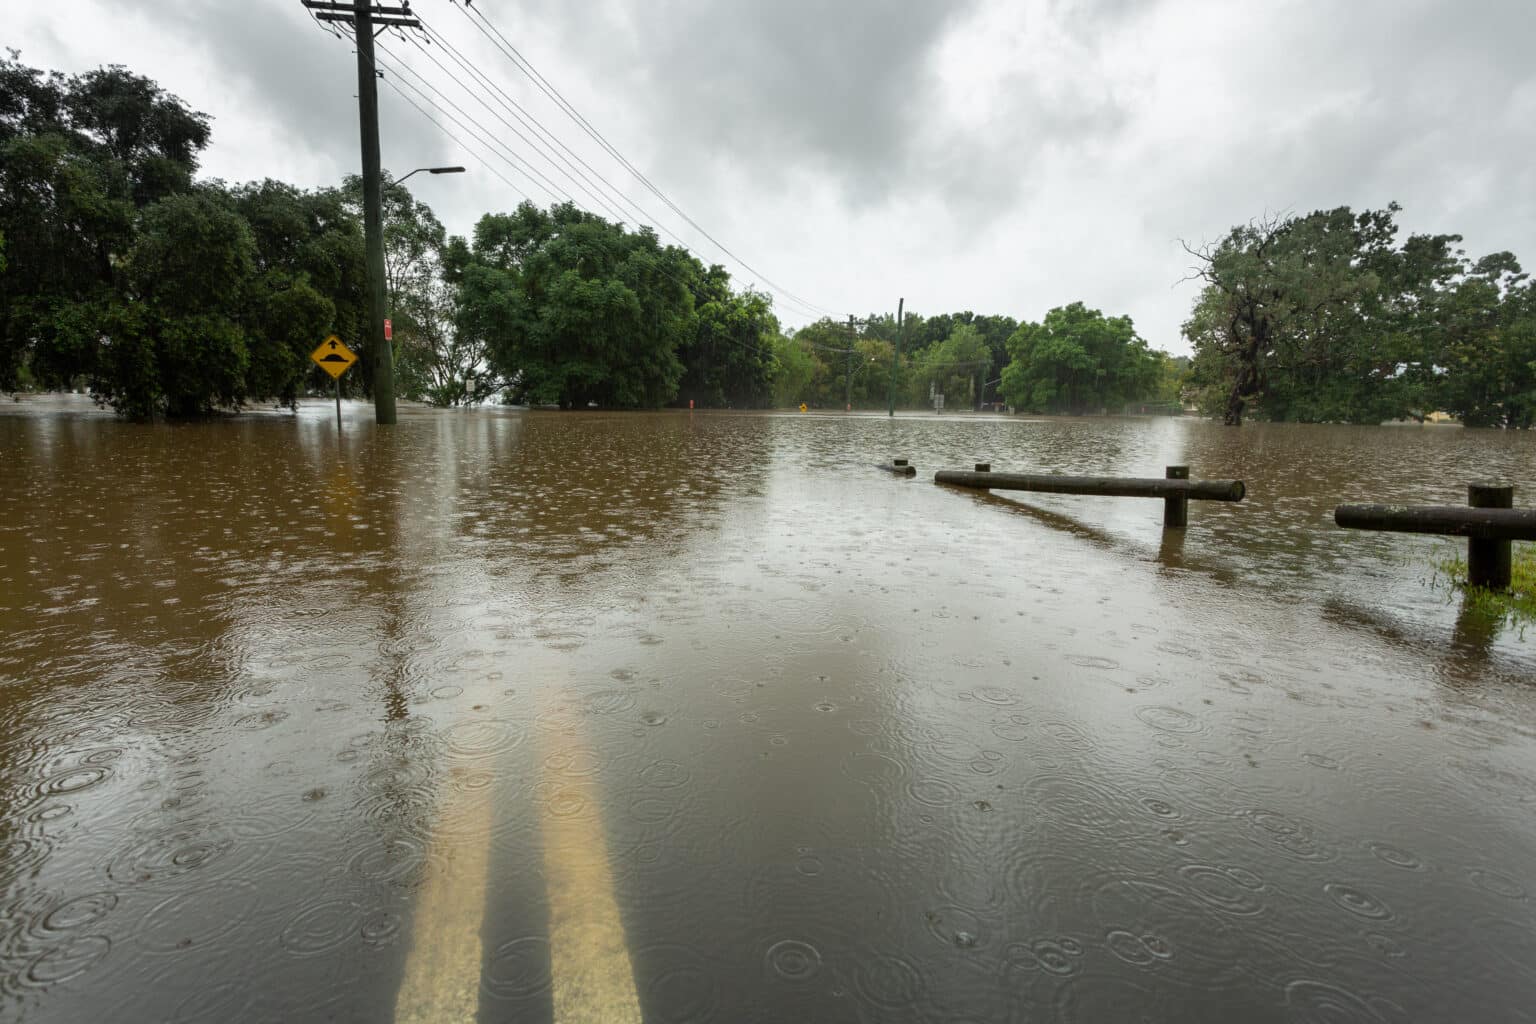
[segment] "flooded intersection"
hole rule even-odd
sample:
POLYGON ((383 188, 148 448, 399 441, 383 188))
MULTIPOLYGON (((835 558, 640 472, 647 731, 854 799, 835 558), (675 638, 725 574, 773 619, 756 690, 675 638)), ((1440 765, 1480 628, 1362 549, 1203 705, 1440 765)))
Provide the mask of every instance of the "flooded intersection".
POLYGON ((1433 578, 1447 542, 1334 531, 1327 517, 1336 501, 1453 501, 1469 479, 1501 475, 1536 495, 1530 438, 1469 431, 1220 426, 1182 421, 414 412, 380 433, 356 410, 339 441, 326 408, 179 427, 124 425, 79 405, 22 406, 0 412, 0 1017, 30 1020, 517 1020, 521 1021, 1518 1020, 1536 1004, 1536 659, 1528 640, 1469 621, 1433 578), (1027 503, 933 486, 930 473, 980 460, 1001 468, 1158 475, 1167 463, 1248 481, 1248 501, 1193 509, 1187 534, 1162 534, 1160 501, 1042 496, 1027 503), (869 466, 898 453, 914 460, 916 480, 892 479, 869 466))

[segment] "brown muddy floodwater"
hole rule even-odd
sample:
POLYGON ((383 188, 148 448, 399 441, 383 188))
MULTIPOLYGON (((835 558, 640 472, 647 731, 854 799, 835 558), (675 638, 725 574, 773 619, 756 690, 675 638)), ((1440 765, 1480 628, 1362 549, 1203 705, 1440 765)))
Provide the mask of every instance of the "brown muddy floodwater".
POLYGON ((1511 1021, 1536 1017, 1536 639, 1465 614, 1434 572, 1454 542, 1335 529, 1337 501, 1463 502, 1468 480, 1503 476, 1536 500, 1536 436, 1436 428, 1242 427, 1191 421, 409 411, 388 431, 355 405, 339 441, 328 405, 180 426, 121 424, 77 398, 8 401, 0 412, 0 1019, 34 1021, 1511 1021), (1187 535, 1162 535, 1160 501, 1039 496, 1027 503, 934 486, 930 473, 980 460, 999 469, 1156 475, 1170 462, 1249 484, 1243 504, 1193 503, 1187 535), (895 454, 920 467, 913 481, 871 468, 895 454))

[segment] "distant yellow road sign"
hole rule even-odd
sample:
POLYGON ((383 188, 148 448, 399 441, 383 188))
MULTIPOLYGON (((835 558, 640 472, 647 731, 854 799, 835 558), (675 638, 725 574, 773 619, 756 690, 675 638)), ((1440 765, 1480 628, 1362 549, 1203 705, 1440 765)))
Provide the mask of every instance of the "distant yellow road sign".
POLYGON ((333 377, 337 379, 358 360, 358 356, 353 352, 336 336, 332 335, 311 353, 311 359, 333 377))

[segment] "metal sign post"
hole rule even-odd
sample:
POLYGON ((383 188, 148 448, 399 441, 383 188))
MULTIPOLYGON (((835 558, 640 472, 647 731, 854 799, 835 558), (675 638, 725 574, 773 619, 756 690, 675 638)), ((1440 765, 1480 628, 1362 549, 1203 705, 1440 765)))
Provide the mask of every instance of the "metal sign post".
POLYGON ((331 335, 310 354, 310 359, 332 376, 335 383, 335 394, 338 434, 342 429, 340 383, 340 376, 358 361, 358 356, 351 350, 335 335, 331 335))

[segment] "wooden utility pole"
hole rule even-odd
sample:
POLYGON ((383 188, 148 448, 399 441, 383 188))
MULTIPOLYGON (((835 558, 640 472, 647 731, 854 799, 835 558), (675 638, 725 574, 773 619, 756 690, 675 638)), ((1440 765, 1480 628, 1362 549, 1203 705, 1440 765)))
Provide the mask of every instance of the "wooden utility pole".
POLYGON ((851 411, 851 380, 853 365, 853 357, 856 351, 855 343, 857 335, 856 331, 859 324, 868 324, 868 320, 858 320, 853 314, 849 314, 848 320, 849 338, 845 352, 845 411, 851 411))
POLYGON ((849 314, 848 322, 849 334, 848 346, 845 353, 845 412, 851 412, 851 384, 852 358, 854 351, 854 342, 856 335, 855 318, 853 314, 849 314))
POLYGON ((320 21, 352 23, 356 41, 366 257, 368 282, 368 319, 362 340, 372 359, 374 401, 377 424, 389 425, 397 422, 392 346, 385 336, 386 292, 382 218, 382 178, 378 120, 377 78, 383 75, 375 67, 374 42, 376 33, 391 27, 421 28, 420 22, 410 16, 409 2, 396 5, 358 0, 349 3, 336 0, 300 0, 320 21))
POLYGON ((894 403, 896 386, 902 342, 904 335, 904 296, 898 300, 897 335, 890 378, 888 397, 888 416, 894 417, 894 403))

